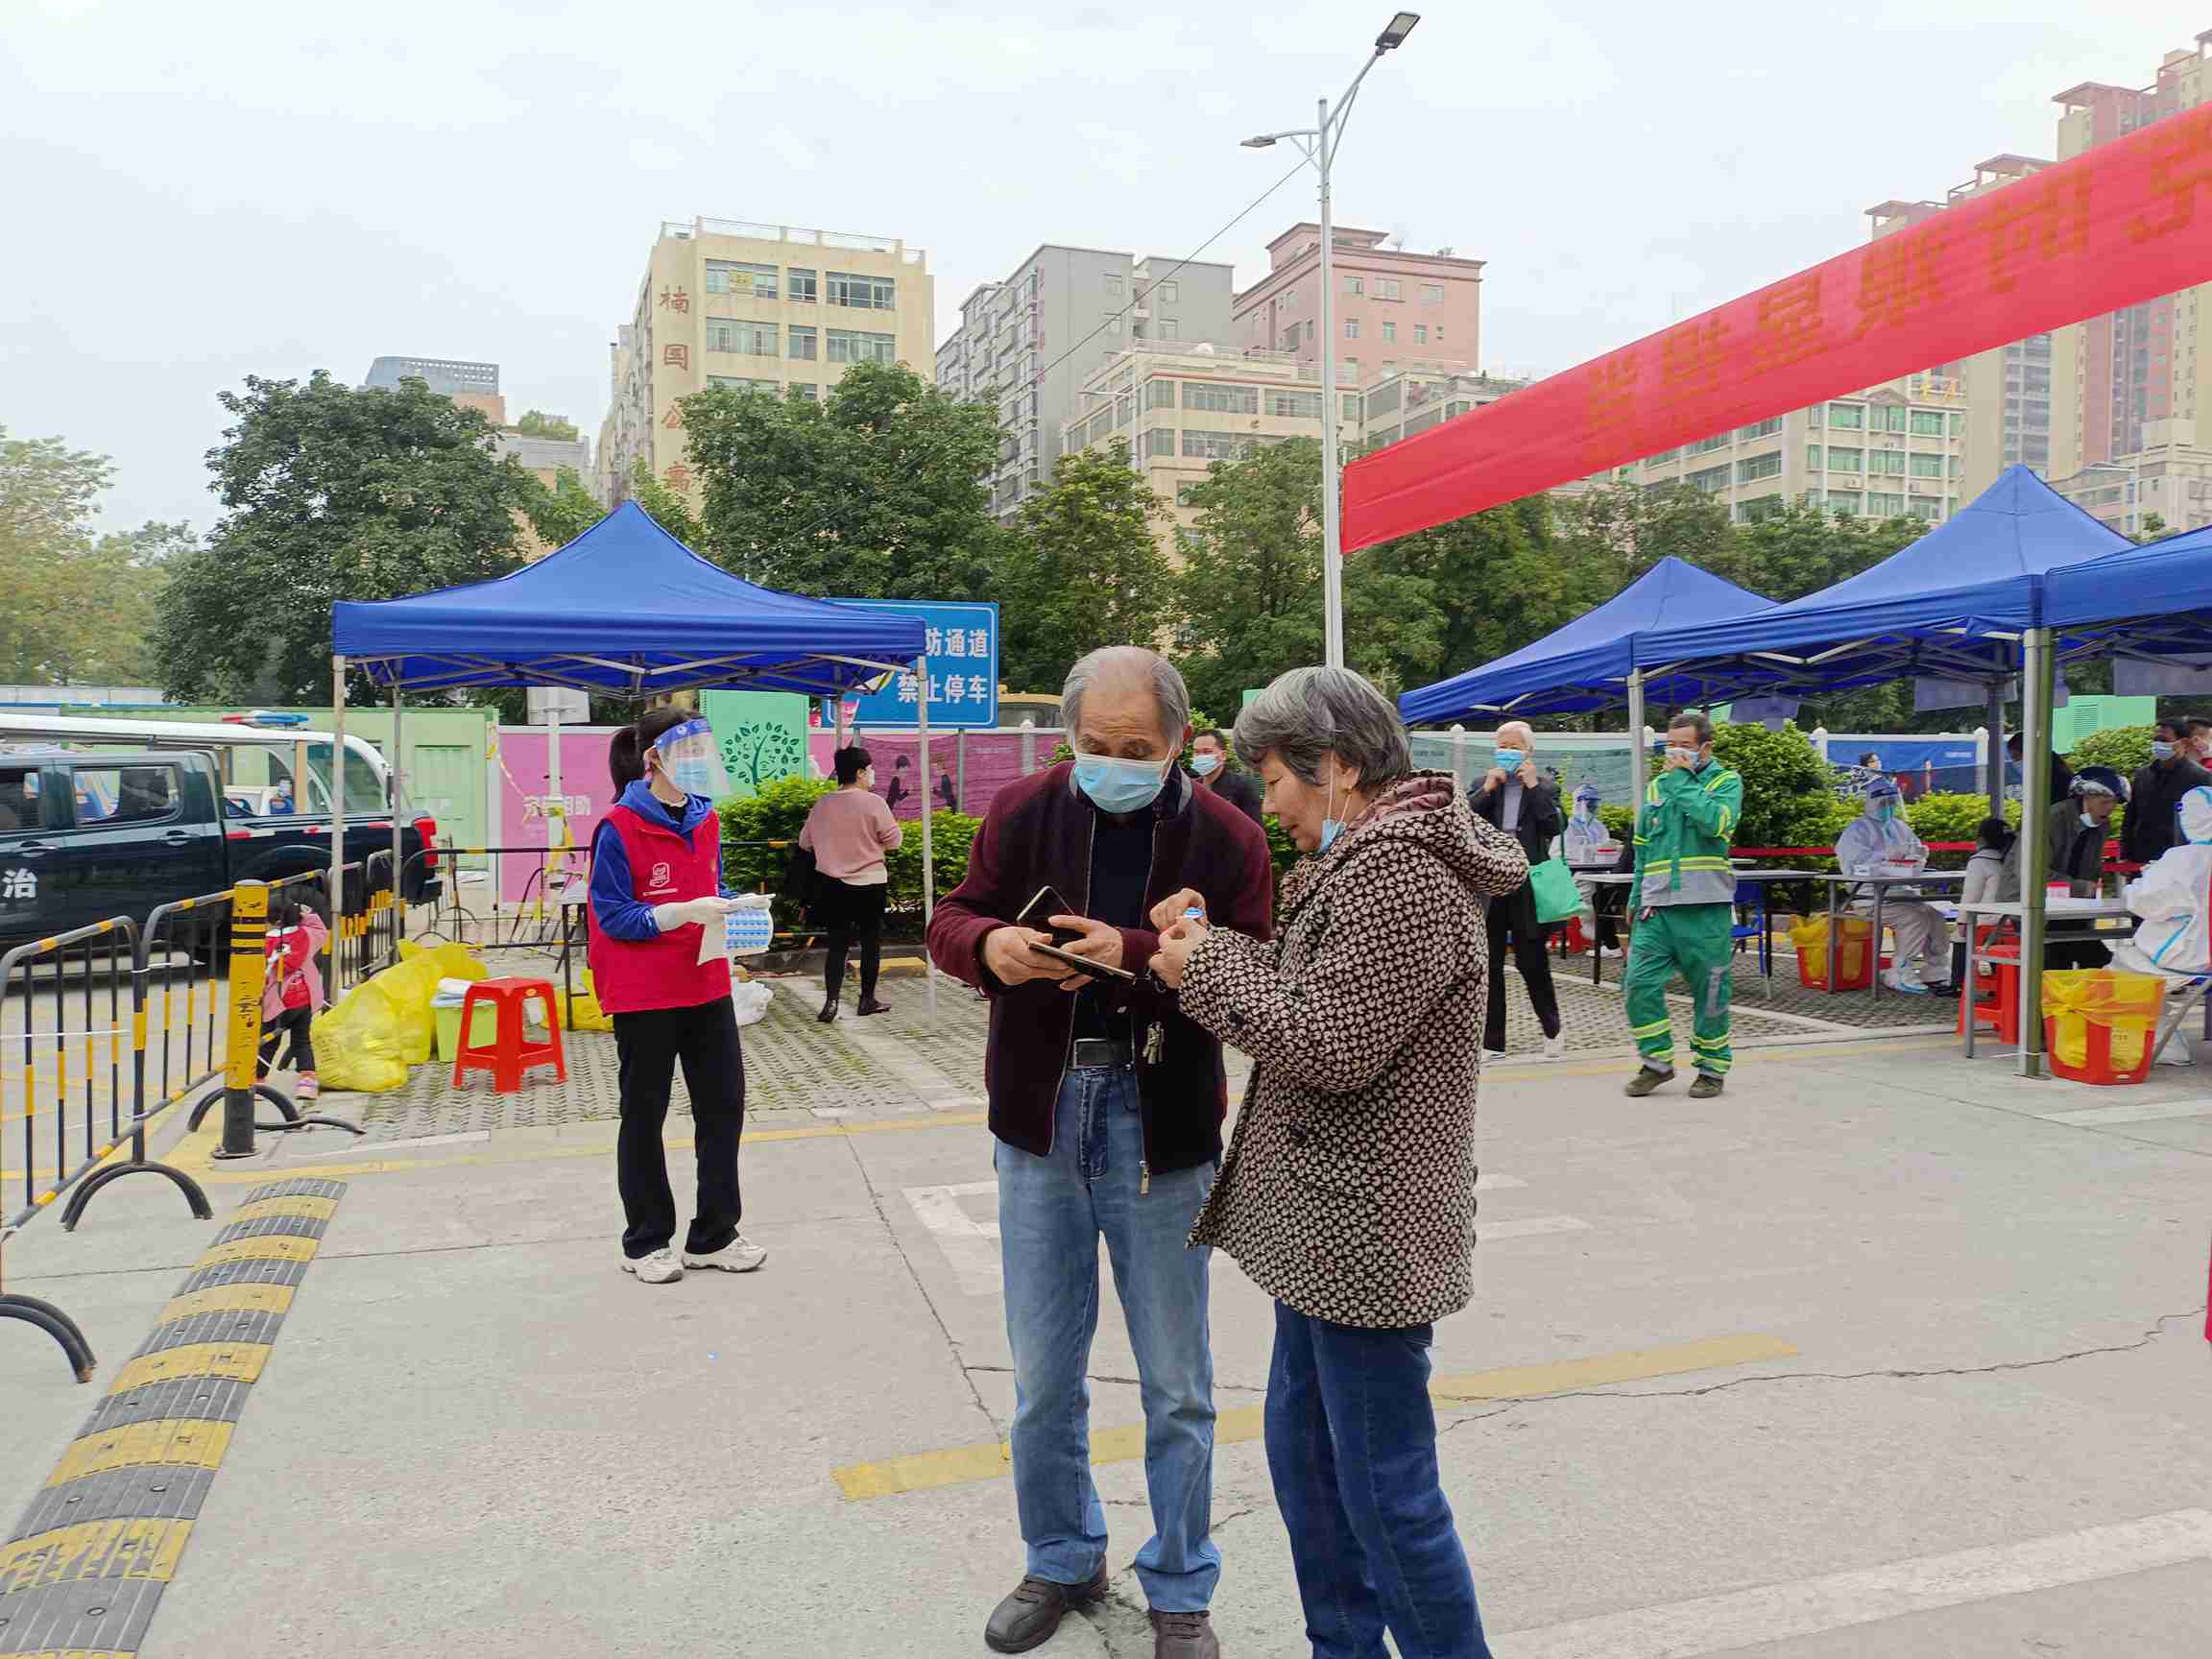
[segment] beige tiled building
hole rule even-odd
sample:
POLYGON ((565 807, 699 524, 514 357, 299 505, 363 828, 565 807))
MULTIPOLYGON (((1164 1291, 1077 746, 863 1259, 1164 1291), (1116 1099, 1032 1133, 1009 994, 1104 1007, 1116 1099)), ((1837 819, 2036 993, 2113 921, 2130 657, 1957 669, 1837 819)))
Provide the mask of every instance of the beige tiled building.
POLYGON ((679 400, 718 385, 820 398, 854 362, 902 362, 931 378, 934 293, 925 253, 900 239, 699 217, 661 225, 632 318, 611 346, 611 399, 599 442, 600 496, 611 503, 624 499, 636 462, 645 458, 658 477, 680 492, 692 489, 679 400))
POLYGON ((2164 535, 2212 526, 2212 447, 2197 443, 2197 423, 2183 418, 2146 422, 2137 451, 2114 461, 2099 463, 2050 480, 2055 490, 2123 534, 2135 535, 2154 530, 2164 535))
POLYGON ((1306 363, 1317 363, 1333 343, 1339 385, 1361 387, 1399 368, 1418 364, 1467 365, 1481 361, 1479 317, 1482 261, 1444 251, 1424 254, 1390 246, 1383 232, 1334 227, 1333 268, 1336 288, 1332 344, 1318 339, 1320 226, 1305 221, 1288 228, 1269 245, 1270 272, 1236 299, 1234 342, 1238 349, 1283 351, 1306 363))
MULTIPOLYGON (((1173 554, 1175 531, 1196 522, 1189 491, 1204 480, 1213 462, 1245 459, 1257 448, 1294 437, 1319 438, 1324 400, 1318 367, 1286 353, 1255 349, 1235 355, 1205 346, 1169 344, 1122 351, 1094 370, 1077 392, 1090 412, 1064 425, 1061 451, 1102 448, 1118 439, 1130 445, 1131 461, 1171 513, 1158 530, 1164 547, 1173 554)), ((1394 443, 1498 398, 1522 384, 1440 365, 1391 372, 1362 392, 1340 390, 1334 397, 1340 436, 1349 452, 1394 443)))

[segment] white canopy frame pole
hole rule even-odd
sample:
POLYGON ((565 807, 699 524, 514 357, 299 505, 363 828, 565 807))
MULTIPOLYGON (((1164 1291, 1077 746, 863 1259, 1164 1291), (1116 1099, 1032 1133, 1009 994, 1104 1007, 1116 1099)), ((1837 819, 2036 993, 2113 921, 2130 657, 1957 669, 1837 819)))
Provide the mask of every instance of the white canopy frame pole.
POLYGON ((2052 633, 2045 627, 2027 632, 2022 689, 2023 781, 2019 861, 2022 907, 2018 1063, 2021 1076, 2032 1078, 2043 1076, 2043 1025, 2041 1008, 2048 875, 2048 841, 2053 678, 2052 633))
POLYGON ((1643 737, 1646 722, 1644 672, 1640 667, 1631 671, 1627 679, 1627 717, 1630 747, 1631 814, 1641 811, 1647 785, 1646 764, 1647 760, 1643 737))
POLYGON ((925 938, 923 955, 928 1019, 933 1029, 938 1020, 938 984, 927 942, 934 910, 933 827, 934 790, 930 773, 929 739, 929 680, 926 655, 915 659, 917 693, 919 752, 918 762, 924 862, 925 938))
POLYGON ((348 659, 342 654, 334 654, 332 661, 333 706, 330 796, 330 845, 328 893, 330 908, 330 949, 333 967, 340 959, 337 942, 347 914, 344 901, 343 875, 346 849, 345 777, 347 692, 346 675, 348 659))

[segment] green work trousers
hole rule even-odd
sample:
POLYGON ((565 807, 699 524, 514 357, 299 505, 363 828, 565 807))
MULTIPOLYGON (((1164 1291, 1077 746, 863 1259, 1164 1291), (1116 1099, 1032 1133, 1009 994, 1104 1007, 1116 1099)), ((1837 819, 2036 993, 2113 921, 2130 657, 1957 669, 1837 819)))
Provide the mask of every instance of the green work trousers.
POLYGON ((1689 987, 1694 1008, 1692 1048, 1695 1070, 1721 1078, 1733 1065, 1730 1039, 1734 905, 1714 903, 1638 909, 1624 983, 1625 1008, 1636 1046, 1647 1066, 1665 1070, 1673 1065, 1673 1041, 1666 996, 1671 981, 1678 973, 1689 987))

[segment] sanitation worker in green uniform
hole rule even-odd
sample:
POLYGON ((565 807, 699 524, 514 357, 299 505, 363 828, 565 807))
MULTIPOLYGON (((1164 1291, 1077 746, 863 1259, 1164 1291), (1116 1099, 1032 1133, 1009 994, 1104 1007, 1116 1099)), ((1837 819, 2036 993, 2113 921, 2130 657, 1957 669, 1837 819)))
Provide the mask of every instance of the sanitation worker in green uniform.
POLYGON ((1732 1063, 1730 1036, 1735 875, 1729 857, 1731 838, 1741 820, 1743 785, 1739 774, 1713 757, 1713 724, 1703 712, 1684 711, 1670 722, 1664 766, 1648 786, 1636 827, 1633 910, 1636 917, 1625 981, 1625 1009, 1644 1066, 1624 1090, 1632 1097, 1644 1097, 1674 1077, 1674 1044, 1665 994, 1677 974, 1686 981, 1694 1005, 1692 1058, 1697 1076, 1689 1093, 1695 1099, 1718 1095, 1732 1063))

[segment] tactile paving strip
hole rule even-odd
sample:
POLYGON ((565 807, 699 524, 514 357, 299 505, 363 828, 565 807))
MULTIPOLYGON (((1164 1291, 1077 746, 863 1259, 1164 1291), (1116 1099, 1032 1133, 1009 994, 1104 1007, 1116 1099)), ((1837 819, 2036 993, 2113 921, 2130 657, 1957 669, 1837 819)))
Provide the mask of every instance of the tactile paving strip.
POLYGON ((186 1278, 137 1354, 118 1371, 107 1393, 0 1549, 0 1659, 134 1659, 235 1431, 248 1392, 260 1374, 346 1184, 294 1177, 255 1189, 186 1278))

